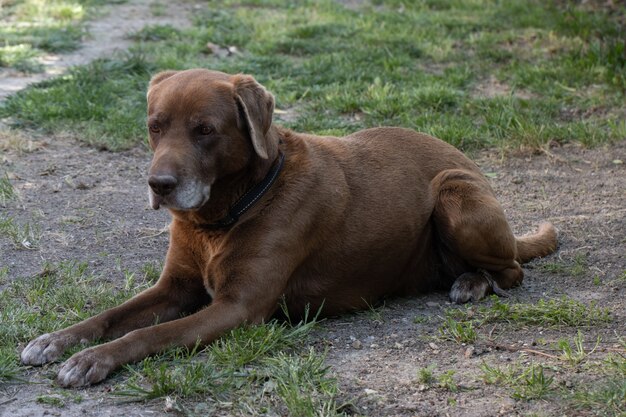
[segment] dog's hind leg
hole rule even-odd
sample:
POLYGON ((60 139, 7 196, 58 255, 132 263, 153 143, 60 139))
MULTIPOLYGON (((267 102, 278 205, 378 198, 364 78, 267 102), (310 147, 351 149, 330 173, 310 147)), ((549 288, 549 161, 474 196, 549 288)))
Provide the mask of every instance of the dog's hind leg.
POLYGON ((523 272, 517 260, 517 252, 516 239, 509 226, 503 210, 486 180, 481 174, 459 169, 442 171, 431 181, 431 189, 434 194, 435 204, 433 215, 442 255, 443 268, 448 270, 456 279, 451 288, 450 297, 452 301, 459 303, 478 300, 490 293, 506 296, 506 289, 519 285, 523 279, 523 272))

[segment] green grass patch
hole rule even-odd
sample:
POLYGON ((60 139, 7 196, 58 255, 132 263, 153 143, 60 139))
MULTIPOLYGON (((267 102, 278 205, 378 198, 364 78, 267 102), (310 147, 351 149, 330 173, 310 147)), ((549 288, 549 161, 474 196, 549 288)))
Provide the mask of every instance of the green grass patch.
POLYGON ((61 329, 92 316, 107 308, 117 305, 138 291, 148 286, 142 282, 137 282, 132 289, 119 289, 99 277, 88 272, 86 263, 63 262, 56 264, 49 264, 36 276, 16 279, 6 284, 0 294, 0 349, 13 349, 20 343, 24 343, 41 334, 61 329))
POLYGON ((7 175, 7 174, 2 175, 4 176, 0 176, 0 207, 6 207, 9 202, 15 200, 17 197, 17 193, 16 193, 12 184, 7 175))
POLYGON ((273 321, 263 326, 241 326, 229 332, 228 337, 222 338, 210 345, 210 353, 220 368, 232 367, 239 368, 256 361, 266 356, 271 352, 288 350, 302 344, 315 324, 315 321, 305 322, 298 326, 293 327, 273 321))
MULTIPOLYGON (((307 417, 322 416, 338 416, 343 415, 336 401, 338 392, 337 381, 329 373, 329 369, 324 362, 324 356, 317 353, 312 347, 306 353, 299 355, 291 355, 280 353, 265 360, 266 373, 275 388, 276 395, 281 401, 288 414, 307 417)), ((271 389, 272 385, 264 387, 271 389)))
MULTIPOLYGON (((592 384, 586 384, 574 391, 571 400, 574 408, 586 410, 596 415, 609 416, 622 416, 626 415, 626 355, 622 352, 609 355, 598 367, 605 376, 592 384)), ((626 350, 626 339, 620 339, 621 347, 626 350)))
POLYGON ((481 366, 483 381, 487 384, 495 384, 501 386, 505 386, 509 388, 511 397, 520 400, 532 400, 541 399, 546 397, 554 392, 556 388, 554 384, 554 377, 547 374, 543 365, 531 363, 531 366, 511 365, 504 367, 491 366, 483 362, 481 366))
POLYGON ((12 242, 13 246, 19 249, 33 250, 38 249, 38 245, 41 238, 41 230, 38 224, 28 222, 21 224, 17 223, 13 218, 0 215, 0 238, 5 237, 9 238, 12 242))
POLYGON ((52 131, 77 131, 80 139, 101 148, 115 150, 126 148, 140 142, 144 136, 145 112, 145 96, 135 94, 146 89, 143 79, 148 78, 154 67, 150 65, 140 56, 132 56, 122 61, 97 60, 87 67, 75 67, 65 76, 41 83, 39 88, 29 89, 7 99, 0 113, 11 114, 19 114, 20 118, 13 125, 22 128, 26 127, 41 128, 52 131))
POLYGON ((461 388, 457 383, 454 377, 456 370, 449 370, 436 374, 435 375, 436 365, 432 364, 430 366, 418 369, 417 374, 417 382, 429 388, 436 387, 452 393, 458 392, 461 388))
POLYGON ((626 415, 626 376, 620 376, 618 377, 610 377, 598 383, 593 384, 589 389, 579 390, 574 394, 573 401, 575 408, 586 410, 594 415, 603 416, 622 416, 626 415))
POLYGON ((367 317, 372 321, 381 324, 385 322, 384 318, 384 314, 386 305, 385 301, 377 305, 374 305, 364 300, 368 308, 361 313, 367 317))
POLYGON ((0 29, 0 67, 9 67, 22 72, 40 72, 43 67, 37 58, 46 53, 59 53, 71 51, 78 48, 86 33, 83 22, 93 7, 112 2, 103 0, 12 0, 0 3, 0 18, 3 23, 0 29))
POLYGON ((468 343, 470 344, 476 341, 477 335, 472 321, 458 321, 451 317, 446 317, 444 322, 439 329, 440 339, 452 341, 459 344, 468 343))
POLYGON ((69 390, 55 390, 56 392, 50 395, 41 395, 36 398, 37 403, 59 408, 65 407, 69 402, 77 404, 81 403, 83 399, 82 396, 69 390))
POLYGON ((225 383, 221 380, 228 375, 219 369, 212 361, 206 358, 196 357, 197 351, 179 348, 168 351, 163 354, 149 357, 135 365, 129 365, 125 367, 131 373, 131 377, 126 381, 115 391, 115 395, 135 400, 146 400, 168 396, 187 397, 203 394, 222 395, 225 389, 225 383))
POLYGON ((588 305, 566 297, 558 299, 541 299, 534 303, 512 303, 503 301, 492 295, 490 305, 475 305, 463 308, 451 309, 446 310, 447 316, 459 321, 472 321, 479 325, 490 323, 504 322, 525 325, 535 325, 547 327, 568 326, 574 327, 595 326, 610 323, 612 319, 608 308, 599 307, 592 303, 588 305))
POLYGON ((560 259, 557 261, 544 263, 539 267, 544 271, 557 274, 568 275, 575 277, 583 276, 588 270, 588 262, 586 256, 582 254, 576 254, 573 258, 568 260, 560 259))
POLYGON ((444 372, 438 376, 438 383, 439 387, 451 392, 459 392, 459 387, 454 378, 454 374, 457 372, 453 370, 449 370, 444 372))
MULTIPOLYGON (((141 401, 166 397, 177 398, 182 411, 186 404, 198 405, 199 399, 207 400, 206 406, 213 411, 227 406, 242 413, 253 409, 281 415, 316 416, 343 416, 337 399, 340 395, 336 381, 325 364, 325 354, 307 346, 308 336, 317 324, 316 318, 306 314, 302 322, 293 325, 286 322, 273 321, 255 326, 244 326, 234 329, 203 350, 175 348, 127 366, 117 374, 122 381, 114 388, 114 394, 126 399, 141 401)), ((155 275, 153 271, 161 268, 152 264, 143 268, 148 273, 142 274, 125 273, 125 283, 117 286, 89 272, 86 263, 64 262, 56 264, 49 264, 36 276, 15 279, 5 283, 0 296, 0 382, 21 382, 16 347, 41 334, 61 329, 119 304, 150 285, 155 275)), ((63 408, 69 401, 81 401, 60 391, 37 398, 40 403, 63 408)), ((66 353, 65 358, 84 347, 78 346, 66 353)), ((5 276, 9 272, 3 267, 0 274, 5 276)))
POLYGON ((598 337, 594 346, 589 351, 585 347, 583 333, 579 330, 572 343, 565 339, 559 340, 557 344, 558 348, 562 352, 559 358, 573 366, 577 366, 586 360, 597 348, 600 342, 600 337, 598 337))
POLYGON ((303 416, 335 416, 342 415, 337 399, 339 392, 336 381, 325 364, 325 355, 311 348, 305 349, 306 341, 310 332, 316 325, 315 319, 306 320, 293 326, 283 322, 272 321, 258 326, 240 326, 199 352, 195 349, 173 349, 161 355, 147 358, 138 364, 125 367, 131 372, 131 377, 116 388, 115 394, 133 400, 145 400, 164 397, 174 397, 179 399, 178 407, 183 411, 187 400, 212 399, 205 405, 208 413, 223 407, 240 412, 251 409, 261 412, 303 416))
POLYGON ((430 365, 430 366, 418 369, 417 374, 417 381, 422 384, 429 385, 435 381, 434 373, 435 367, 434 365, 430 365))
POLYGON ((3 345, 0 349, 0 384, 19 381, 19 367, 17 361, 17 356, 14 348, 11 348, 3 345))
MULTIPOLYGON (((584 5, 518 0, 503 2, 479 0, 470 3, 445 1, 364 3, 357 11, 332 0, 299 2, 277 1, 209 1, 206 8, 195 10, 192 28, 181 29, 170 26, 150 26, 134 34, 135 43, 130 55, 90 64, 50 83, 40 84, 10 98, 0 110, 0 116, 11 116, 14 124, 40 127, 50 131, 69 130, 87 142, 109 149, 128 148, 144 141, 145 89, 151 74, 159 70, 204 67, 235 73, 251 73, 276 95, 278 110, 291 109, 296 114, 284 124, 294 129, 316 133, 342 135, 361 128, 384 125, 398 125, 430 133, 466 150, 495 146, 541 148, 552 142, 578 141, 589 146, 625 138, 626 130, 623 120, 624 80, 623 30, 617 13, 584 5), (206 43, 236 48, 240 53, 227 57, 213 56, 206 43)), ((159 14, 158 3, 152 12, 159 14)))

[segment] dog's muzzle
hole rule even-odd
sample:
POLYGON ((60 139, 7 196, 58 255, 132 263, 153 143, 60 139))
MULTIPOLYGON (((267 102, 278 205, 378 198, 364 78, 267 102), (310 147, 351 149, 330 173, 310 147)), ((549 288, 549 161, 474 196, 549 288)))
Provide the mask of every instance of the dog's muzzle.
POLYGON ((174 209, 183 210, 194 210, 199 208, 205 204, 209 200, 211 185, 192 178, 178 178, 171 175, 150 175, 148 181, 150 188, 149 198, 152 208, 156 210, 162 206, 174 209))

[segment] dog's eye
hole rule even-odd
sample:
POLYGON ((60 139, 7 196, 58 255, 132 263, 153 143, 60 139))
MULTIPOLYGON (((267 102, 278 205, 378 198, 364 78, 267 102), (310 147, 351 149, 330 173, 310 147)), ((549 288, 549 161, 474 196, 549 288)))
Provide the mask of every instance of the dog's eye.
POLYGON ((158 125, 154 124, 150 125, 149 126, 149 131, 152 133, 159 134, 161 131, 160 127, 158 125))
POLYGON ((214 131, 214 129, 210 126, 206 125, 202 125, 197 128, 199 133, 202 135, 209 135, 213 133, 214 131))

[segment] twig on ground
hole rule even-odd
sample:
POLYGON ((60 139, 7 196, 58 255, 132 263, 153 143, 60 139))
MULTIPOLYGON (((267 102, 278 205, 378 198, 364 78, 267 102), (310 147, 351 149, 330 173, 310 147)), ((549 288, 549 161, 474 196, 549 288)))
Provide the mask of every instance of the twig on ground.
POLYGON ((512 346, 498 344, 492 341, 488 341, 487 346, 497 349, 505 350, 513 352, 522 352, 531 354, 541 356, 547 357, 553 359, 559 359, 559 356, 549 354, 544 352, 533 349, 523 348, 524 347, 519 348, 512 346))

